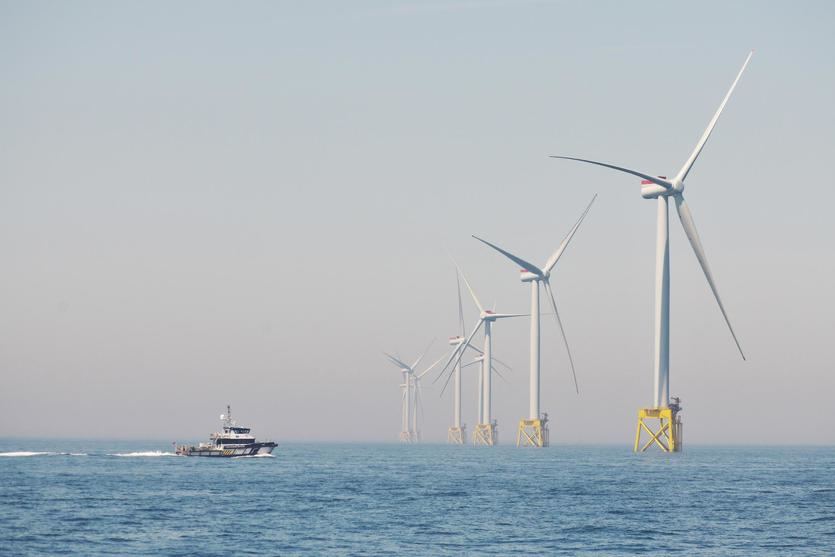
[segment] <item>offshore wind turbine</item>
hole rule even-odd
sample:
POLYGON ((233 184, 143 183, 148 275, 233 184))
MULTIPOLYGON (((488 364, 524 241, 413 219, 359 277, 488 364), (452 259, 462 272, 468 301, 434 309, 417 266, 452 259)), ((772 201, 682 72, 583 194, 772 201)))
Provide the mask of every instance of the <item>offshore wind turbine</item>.
POLYGON ((731 86, 692 152, 676 175, 671 180, 664 176, 656 176, 598 161, 562 156, 552 156, 561 159, 572 160, 605 167, 642 178, 641 193, 643 198, 657 200, 656 268, 655 279, 655 335, 653 407, 639 409, 634 451, 644 451, 655 443, 663 451, 680 451, 682 444, 682 431, 679 399, 675 398, 671 403, 669 391, 669 320, 670 304, 669 217, 668 205, 670 197, 674 200, 679 219, 742 358, 745 358, 720 297, 696 229, 692 215, 684 198, 685 180, 709 138, 723 110, 753 55, 751 50, 731 86), (654 431, 645 421, 659 419, 659 429, 654 431), (651 437, 645 445, 640 444, 642 429, 651 437))
MULTIPOLYGON (((480 313, 478 320, 471 333, 467 338, 450 356, 442 371, 442 375, 450 364, 457 366, 476 333, 484 326, 484 337, 482 370, 480 376, 479 421, 473 434, 473 444, 480 445, 494 446, 498 440, 498 424, 492 417, 492 326, 497 320, 501 319, 524 316, 524 314, 498 314, 491 310, 485 310, 481 304, 463 272, 458 269, 472 298, 480 313)), ((448 384, 452 374, 447 379, 448 384)))
POLYGON ((531 286, 530 358, 530 389, 528 417, 520 420, 517 436, 517 445, 544 447, 549 445, 549 434, 547 414, 540 414, 540 348, 541 344, 540 329, 540 286, 544 288, 550 299, 556 321, 559 327, 569 360, 576 392, 580 393, 577 384, 575 367, 563 326, 559 316, 555 299, 550 283, 551 273, 596 199, 596 193, 580 217, 556 250, 541 268, 477 236, 472 236, 497 251, 522 268, 520 277, 522 282, 528 282, 531 286))
POLYGON ((399 384, 403 391, 401 413, 401 431, 399 435, 400 441, 404 443, 411 443, 417 441, 411 423, 411 404, 412 400, 411 391, 411 381, 412 367, 395 357, 384 352, 384 354, 394 365, 398 367, 403 377, 403 383, 399 384))
MULTIPOLYGON (((415 370, 432 345, 430 344, 412 365, 407 364, 402 360, 384 352, 383 353, 389 361, 397 367, 403 375, 403 383, 399 386, 405 391, 404 393, 401 411, 402 415, 400 437, 400 441, 404 443, 415 443, 419 441, 417 430, 417 400, 413 400, 412 387, 414 383, 413 378, 415 374, 415 370), (414 415, 412 412, 412 403, 415 403, 414 415)), ((437 361, 432 367, 438 364, 437 361)))
POLYGON ((438 360, 421 372, 417 372, 418 367, 431 346, 431 344, 418 358, 411 366, 399 359, 383 351, 383 353, 391 363, 398 367, 403 375, 403 382, 400 386, 404 393, 402 400, 400 441, 406 443, 415 443, 420 441, 420 433, 418 425, 418 406, 420 402, 420 391, 419 382, 422 377, 437 366, 444 357, 438 360))
MULTIPOLYGON (((462 414, 461 410, 462 396, 462 365, 460 359, 456 363, 452 372, 453 376, 453 424, 448 429, 448 443, 462 445, 466 443, 466 425, 462 423, 462 414)), ((453 354, 457 352, 465 340, 466 334, 460 285, 460 279, 456 272, 458 304, 458 311, 460 334, 449 338, 449 343, 453 350, 453 354)), ((479 391, 479 398, 481 394, 479 391)))

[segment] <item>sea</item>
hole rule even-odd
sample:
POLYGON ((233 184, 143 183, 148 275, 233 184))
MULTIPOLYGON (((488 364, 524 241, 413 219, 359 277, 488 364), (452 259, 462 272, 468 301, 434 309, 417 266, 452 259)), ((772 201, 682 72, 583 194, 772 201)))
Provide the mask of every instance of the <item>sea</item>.
POLYGON ((280 444, 273 456, 229 459, 177 457, 168 442, 1 439, 0 444, 0 554, 14 556, 74 555, 211 556, 248 555, 711 555, 721 556, 784 555, 835 555, 835 447, 768 447, 688 446, 679 454, 633 454, 628 446, 554 446, 544 449, 520 449, 506 444, 491 448, 469 446, 376 444, 280 444))

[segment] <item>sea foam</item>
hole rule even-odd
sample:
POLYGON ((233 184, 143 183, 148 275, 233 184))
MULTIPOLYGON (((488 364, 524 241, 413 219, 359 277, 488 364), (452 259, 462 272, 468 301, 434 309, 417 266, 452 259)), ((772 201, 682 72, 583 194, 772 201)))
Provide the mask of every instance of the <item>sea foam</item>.
POLYGON ((174 456, 178 456, 177 454, 172 452, 156 451, 141 451, 143 452, 117 453, 108 454, 108 456, 127 457, 153 457, 174 456))

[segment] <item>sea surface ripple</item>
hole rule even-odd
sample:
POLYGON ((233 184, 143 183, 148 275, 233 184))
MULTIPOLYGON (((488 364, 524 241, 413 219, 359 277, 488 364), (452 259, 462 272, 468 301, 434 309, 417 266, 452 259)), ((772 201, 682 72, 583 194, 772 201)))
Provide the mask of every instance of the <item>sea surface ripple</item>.
POLYGON ((0 554, 20 556, 61 555, 571 555, 835 555, 835 447, 688 447, 684 453, 633 455, 627 447, 553 446, 544 450, 522 450, 507 445, 491 449, 437 445, 355 444, 280 444, 274 458, 218 459, 176 457, 165 443, 0 439, 0 554))

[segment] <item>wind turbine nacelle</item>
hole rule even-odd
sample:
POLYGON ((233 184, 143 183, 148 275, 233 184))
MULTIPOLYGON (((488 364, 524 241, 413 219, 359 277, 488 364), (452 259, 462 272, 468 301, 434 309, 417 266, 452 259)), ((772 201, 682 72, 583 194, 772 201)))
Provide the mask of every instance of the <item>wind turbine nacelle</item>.
POLYGON ((520 280, 523 282, 531 282, 537 279, 538 277, 536 274, 532 273, 526 269, 520 269, 520 280))
MULTIPOLYGON (((641 194, 644 199, 653 199, 659 197, 660 195, 669 193, 667 189, 649 180, 641 180, 641 194)), ((666 179, 666 176, 658 176, 662 179, 666 179)))
POLYGON ((455 336, 453 337, 449 337, 449 344, 453 346, 456 346, 460 344, 465 340, 464 337, 460 336, 455 336))

